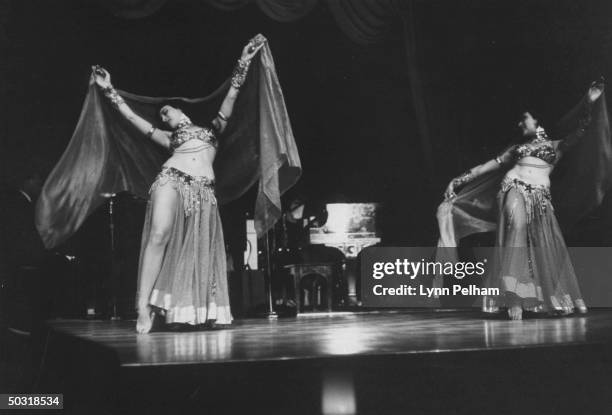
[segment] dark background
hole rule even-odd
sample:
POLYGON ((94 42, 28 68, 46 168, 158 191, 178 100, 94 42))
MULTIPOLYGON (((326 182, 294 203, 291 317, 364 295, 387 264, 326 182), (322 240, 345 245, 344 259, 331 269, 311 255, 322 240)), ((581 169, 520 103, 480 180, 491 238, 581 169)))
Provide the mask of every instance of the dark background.
MULTIPOLYGON (((553 123, 579 100, 593 78, 603 75, 612 80, 612 1, 416 1, 415 8, 418 65, 429 113, 434 170, 432 175, 425 168, 410 92, 401 20, 389 25, 387 36, 381 42, 366 46, 353 43, 338 27, 325 1, 320 1, 311 13, 294 23, 281 23, 268 18, 253 4, 233 12, 223 12, 197 0, 171 0, 152 16, 139 19, 116 18, 96 1, 58 1, 6 0, 1 2, 0 139, 2 143, 1 181, 9 183, 33 167, 47 174, 66 146, 78 118, 92 63, 108 67, 116 87, 145 95, 203 96, 228 77, 245 41, 260 31, 269 39, 303 165, 304 174, 294 192, 318 202, 381 202, 385 207, 380 222, 387 244, 433 244, 437 238, 434 212, 448 179, 492 156, 516 135, 515 125, 522 110, 534 110, 546 125, 553 123)), ((587 220, 575 242, 594 244, 609 241, 609 222, 602 209, 587 220)), ((250 201, 239 201, 237 210, 252 210, 250 201)))

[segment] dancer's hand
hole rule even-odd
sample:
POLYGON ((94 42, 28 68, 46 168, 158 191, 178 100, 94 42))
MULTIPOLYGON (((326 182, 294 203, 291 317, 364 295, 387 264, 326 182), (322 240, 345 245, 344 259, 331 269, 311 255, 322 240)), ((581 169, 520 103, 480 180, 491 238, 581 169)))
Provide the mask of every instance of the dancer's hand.
POLYGON ((444 196, 445 200, 448 201, 453 199, 456 197, 456 193, 454 191, 454 181, 451 181, 447 187, 445 191, 444 196))
POLYGON ((595 101, 600 97, 603 92, 604 88, 604 78, 602 77, 598 80, 593 82, 590 87, 587 94, 589 102, 591 102, 591 103, 595 101))
POLYGON ((105 88, 111 86, 111 77, 109 72, 105 69, 98 65, 94 65, 92 68, 92 75, 95 81, 101 88, 105 88))
POLYGON ((250 61, 255 55, 264 45, 265 39, 262 35, 257 35, 247 43, 242 52, 241 59, 248 61, 250 61))

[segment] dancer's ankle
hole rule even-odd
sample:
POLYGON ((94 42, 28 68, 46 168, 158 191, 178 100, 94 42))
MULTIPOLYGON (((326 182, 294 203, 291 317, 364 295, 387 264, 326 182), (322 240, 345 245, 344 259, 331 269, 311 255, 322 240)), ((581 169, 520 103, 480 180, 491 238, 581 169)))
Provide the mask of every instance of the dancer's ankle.
POLYGON ((144 301, 139 301, 137 307, 137 311, 140 313, 148 313, 150 310, 150 306, 148 302, 144 301))

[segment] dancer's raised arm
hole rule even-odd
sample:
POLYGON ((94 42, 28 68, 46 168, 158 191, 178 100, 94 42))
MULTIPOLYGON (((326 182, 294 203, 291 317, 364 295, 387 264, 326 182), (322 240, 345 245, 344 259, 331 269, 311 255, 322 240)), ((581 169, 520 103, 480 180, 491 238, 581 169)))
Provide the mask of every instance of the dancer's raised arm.
POLYGON ((460 187, 480 176, 498 169, 504 164, 511 162, 512 158, 512 152, 515 146, 511 146, 498 156, 482 164, 476 166, 457 177, 451 180, 445 191, 444 196, 447 200, 456 197, 455 188, 460 187))
POLYGON ((239 93, 240 88, 244 82, 252 59, 263 45, 265 40, 262 35, 258 35, 250 40, 248 44, 244 47, 240 58, 237 63, 232 75, 231 86, 223 102, 217 115, 212 122, 215 129, 220 133, 224 131, 228 121, 232 114, 234 105, 239 93))
POLYGON ((592 83, 586 95, 586 104, 583 109, 583 113, 579 119, 577 128, 571 133, 563 139, 556 142, 557 149, 560 154, 561 155, 569 150, 583 137, 592 119, 591 114, 593 103, 599 99, 604 90, 604 82, 602 77, 601 79, 592 83))
POLYGON ((93 72, 92 76, 94 77, 96 83, 115 108, 143 134, 146 135, 154 141, 166 148, 170 148, 170 138, 171 132, 159 129, 155 127, 149 122, 138 115, 127 105, 123 99, 112 86, 110 73, 105 69, 98 66, 92 67, 93 72))

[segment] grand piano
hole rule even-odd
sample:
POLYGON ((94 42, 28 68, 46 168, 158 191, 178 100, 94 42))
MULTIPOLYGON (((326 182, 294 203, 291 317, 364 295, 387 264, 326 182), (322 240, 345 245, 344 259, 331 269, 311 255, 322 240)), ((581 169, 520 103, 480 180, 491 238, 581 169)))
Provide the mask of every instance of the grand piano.
POLYGON ((377 231, 376 220, 378 205, 374 203, 331 203, 326 205, 327 219, 324 225, 320 227, 311 227, 309 231, 309 240, 311 248, 322 245, 336 249, 343 253, 343 258, 332 262, 307 261, 286 266, 292 278, 298 312, 302 312, 302 306, 310 303, 315 306, 323 304, 328 311, 332 311, 332 303, 337 307, 360 306, 359 285, 359 273, 357 258, 360 251, 366 247, 374 245, 381 241, 377 231), (325 292, 326 301, 322 301, 320 293, 325 292), (315 274, 318 279, 307 280, 315 274))
POLYGON ((377 244, 381 240, 377 233, 376 218, 378 204, 374 203, 331 203, 326 205, 328 216, 325 225, 321 227, 314 227, 310 229, 310 244, 322 244, 339 249, 343 252, 346 258, 356 258, 359 253, 363 248, 377 244))

